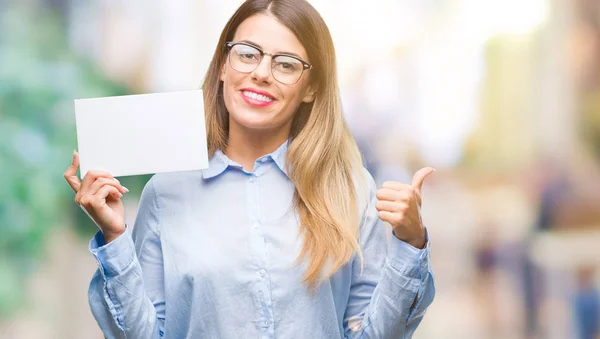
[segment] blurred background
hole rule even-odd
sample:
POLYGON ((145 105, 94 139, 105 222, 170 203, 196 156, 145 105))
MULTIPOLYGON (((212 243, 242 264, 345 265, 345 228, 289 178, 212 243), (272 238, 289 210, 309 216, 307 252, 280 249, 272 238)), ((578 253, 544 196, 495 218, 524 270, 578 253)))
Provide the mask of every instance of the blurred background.
MULTIPOLYGON (((437 280, 437 297, 413 338, 508 339, 516 338, 598 339, 600 310, 600 0, 374 0, 368 1, 312 0, 329 26, 335 41, 345 113, 370 170, 379 183, 389 179, 410 182, 415 170, 430 164, 438 170, 425 183, 423 213, 431 236, 432 258, 437 280)), ((0 0, 0 338, 102 338, 87 304, 87 286, 97 265, 86 247, 96 227, 73 202, 74 196, 62 177, 76 144, 73 99, 196 89, 200 85, 223 26, 241 0, 116 1, 0 0)), ((122 178, 122 183, 133 191, 125 197, 128 222, 135 220, 138 196, 149 176, 122 178)))

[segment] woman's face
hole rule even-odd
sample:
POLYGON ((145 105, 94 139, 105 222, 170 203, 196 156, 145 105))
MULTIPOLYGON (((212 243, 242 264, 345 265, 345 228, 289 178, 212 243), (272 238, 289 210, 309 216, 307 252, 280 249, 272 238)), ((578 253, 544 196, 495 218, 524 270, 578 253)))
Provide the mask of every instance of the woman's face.
MULTIPOLYGON (((274 79, 271 70, 271 57, 265 55, 261 62, 252 73, 241 73, 230 67, 228 57, 222 68, 220 79, 223 83, 224 101, 230 117, 230 127, 238 127, 255 130, 272 130, 289 129, 294 115, 301 102, 312 102, 314 94, 309 87, 309 71, 305 70, 300 79, 294 84, 289 85, 281 83, 274 79), (254 93, 262 95, 258 98, 254 93)), ((310 63, 305 50, 300 42, 291 31, 272 16, 264 14, 257 14, 244 20, 236 31, 233 42, 246 42, 261 48, 264 52, 272 54, 296 54, 303 60, 310 63)))

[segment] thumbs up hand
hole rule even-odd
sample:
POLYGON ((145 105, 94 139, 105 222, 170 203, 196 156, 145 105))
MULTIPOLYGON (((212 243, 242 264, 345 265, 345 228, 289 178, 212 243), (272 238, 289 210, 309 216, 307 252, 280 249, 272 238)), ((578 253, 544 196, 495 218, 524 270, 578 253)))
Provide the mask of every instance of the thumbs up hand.
POLYGON ((399 182, 385 182, 382 187, 377 191, 376 196, 378 200, 376 207, 379 212, 379 218, 383 221, 390 223, 397 238, 404 241, 417 248, 422 249, 426 243, 424 226, 422 222, 420 211, 421 203, 421 191, 423 180, 436 170, 430 167, 426 167, 421 169, 415 173, 411 185, 404 184, 399 182))

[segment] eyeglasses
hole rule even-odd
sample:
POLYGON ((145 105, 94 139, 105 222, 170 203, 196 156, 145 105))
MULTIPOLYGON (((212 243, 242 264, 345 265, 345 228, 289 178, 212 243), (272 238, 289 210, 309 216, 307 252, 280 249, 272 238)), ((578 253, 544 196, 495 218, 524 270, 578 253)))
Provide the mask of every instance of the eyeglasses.
POLYGON ((265 55, 271 56, 271 72, 274 79, 283 84, 292 85, 299 81, 304 71, 308 69, 312 69, 312 65, 297 57, 291 55, 281 54, 273 54, 267 53, 255 46, 241 42, 228 42, 225 44, 229 52, 229 63, 231 68, 241 73, 251 73, 258 67, 265 55))

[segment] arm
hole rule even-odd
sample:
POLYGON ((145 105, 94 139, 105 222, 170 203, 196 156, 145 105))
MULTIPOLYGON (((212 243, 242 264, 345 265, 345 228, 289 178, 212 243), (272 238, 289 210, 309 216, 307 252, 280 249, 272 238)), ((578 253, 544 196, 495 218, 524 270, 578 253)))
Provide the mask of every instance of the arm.
POLYGON ((375 206, 377 200, 374 193, 374 184, 371 178, 369 183, 370 201, 364 213, 361 225, 360 243, 364 259, 364 267, 361 274, 360 260, 357 256, 353 262, 353 273, 350 294, 344 322, 345 338, 371 338, 386 339, 411 338, 422 319, 427 308, 433 300, 435 292, 433 274, 429 259, 430 253, 428 239, 425 248, 420 250, 398 239, 393 234, 386 249, 386 237, 385 226, 378 216, 375 206))
POLYGON ((108 244, 104 244, 104 237, 100 232, 90 241, 90 249, 100 266, 92 278, 88 294, 91 310, 105 336, 110 339, 125 338, 162 338, 164 331, 165 307, 163 263, 159 229, 160 216, 156 192, 151 179, 143 190, 133 233, 129 230, 108 244))

